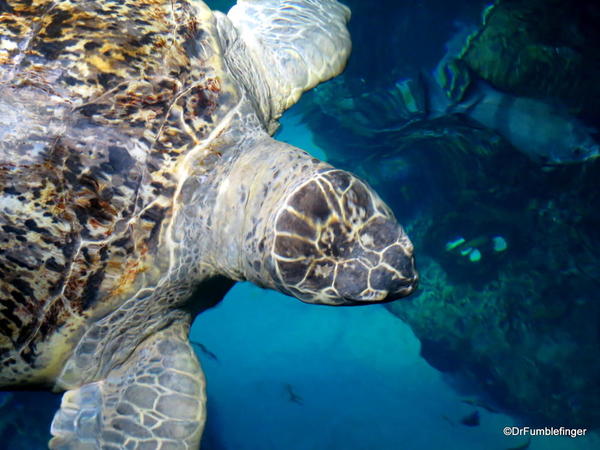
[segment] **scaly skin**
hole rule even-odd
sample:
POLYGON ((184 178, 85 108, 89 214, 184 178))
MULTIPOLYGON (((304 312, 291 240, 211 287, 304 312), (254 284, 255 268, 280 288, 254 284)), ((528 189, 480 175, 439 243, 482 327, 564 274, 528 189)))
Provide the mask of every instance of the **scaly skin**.
POLYGON ((52 426, 51 448, 196 448, 206 419, 202 371, 186 337, 194 315, 219 301, 236 280, 249 280, 314 304, 349 305, 391 300, 410 294, 417 284, 411 243, 379 197, 363 182, 270 137, 282 112, 305 90, 340 72, 351 48, 345 25, 350 11, 333 0, 243 1, 228 16, 210 11, 200 0, 165 0, 10 0, 0 3, 0 353, 0 388, 42 386, 66 393, 52 426))

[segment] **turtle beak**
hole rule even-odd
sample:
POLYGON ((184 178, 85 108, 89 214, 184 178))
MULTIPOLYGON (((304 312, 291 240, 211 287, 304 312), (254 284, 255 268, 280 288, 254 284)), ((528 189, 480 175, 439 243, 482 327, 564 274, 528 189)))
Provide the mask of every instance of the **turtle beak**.
POLYGON ((246 279, 261 286, 275 289, 309 303, 332 305, 354 305, 390 301, 409 295, 415 290, 418 278, 413 257, 413 245, 391 211, 369 186, 348 172, 336 169, 296 148, 267 137, 255 142, 254 146, 239 155, 219 190, 211 223, 215 233, 209 243, 216 249, 213 265, 223 275, 235 280, 246 279), (241 203, 244 208, 230 208, 241 203))
POLYGON ((345 271, 347 265, 343 265, 337 276, 336 283, 337 290, 343 297, 346 303, 350 305, 358 305, 393 301, 407 296, 414 292, 418 285, 418 279, 412 245, 402 228, 397 224, 393 218, 379 218, 364 227, 360 236, 361 250, 364 254, 373 255, 372 251, 379 254, 379 259, 361 257, 361 251, 357 252, 357 259, 361 264, 352 265, 349 271, 345 271))

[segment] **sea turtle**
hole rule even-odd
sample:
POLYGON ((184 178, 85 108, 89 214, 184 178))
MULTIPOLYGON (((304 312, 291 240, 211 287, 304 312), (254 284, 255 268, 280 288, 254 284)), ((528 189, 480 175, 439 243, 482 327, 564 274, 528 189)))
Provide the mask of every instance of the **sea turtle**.
POLYGON ((45 388, 66 392, 52 423, 50 448, 156 449, 197 448, 205 419, 204 377, 187 337, 194 315, 219 301, 236 280, 245 280, 292 295, 308 303, 351 305, 393 300, 413 292, 417 280, 410 241, 380 198, 359 179, 270 137, 282 112, 297 101, 302 92, 341 71, 349 54, 348 9, 333 0, 242 0, 225 15, 196 0, 1 0, 0 11, 0 388, 45 388))

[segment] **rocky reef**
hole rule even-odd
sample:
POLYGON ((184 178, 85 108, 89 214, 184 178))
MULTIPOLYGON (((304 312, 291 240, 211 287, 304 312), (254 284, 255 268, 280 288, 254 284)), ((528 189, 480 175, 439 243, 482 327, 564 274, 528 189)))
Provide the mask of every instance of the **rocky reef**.
POLYGON ((562 0, 504 0, 496 2, 485 14, 481 28, 469 38, 469 42, 464 48, 460 59, 479 76, 489 81, 499 89, 537 98, 551 98, 557 100, 579 114, 592 119, 600 115, 600 65, 598 61, 598 44, 600 40, 600 5, 593 1, 566 2, 562 0))
MULTIPOLYGON (((419 69, 430 71, 436 66, 436 51, 430 51, 425 62, 422 54, 410 61, 404 52, 389 50, 384 59, 396 58, 396 68, 379 73, 366 55, 361 76, 359 59, 354 60, 344 77, 317 90, 303 106, 304 119, 315 131, 320 145, 337 165, 354 170, 375 187, 393 208, 414 242, 422 281, 420 290, 411 300, 392 302, 387 309, 411 326, 422 345, 422 355, 429 363, 448 375, 459 388, 479 395, 491 408, 506 411, 531 424, 600 428, 600 361, 597 357, 600 346, 600 189, 600 159, 593 156, 577 164, 544 164, 521 153, 499 134, 459 113, 433 117, 427 114, 427 93, 418 94, 419 69)), ((486 10, 476 32, 470 34, 456 60, 476 79, 482 79, 511 96, 534 98, 563 106, 574 117, 592 127, 600 124, 597 80, 600 19, 598 8, 593 2, 573 2, 500 0, 486 10)), ((354 5, 354 35, 363 36, 371 29, 367 21, 361 30, 361 4, 354 5)), ((394 7, 387 3, 389 17, 394 17, 394 7)), ((408 33, 411 27, 406 23, 399 33, 408 33)))
MULTIPOLYGON (((572 191, 568 194, 529 196, 522 205, 511 203, 478 205, 467 200, 460 202, 456 211, 423 215, 412 223, 409 231, 422 249, 420 264, 422 284, 420 291, 412 301, 391 303, 387 309, 411 325, 422 344, 421 354, 431 365, 452 376, 457 384, 468 390, 474 389, 495 407, 522 417, 528 423, 593 427, 600 427, 600 365, 596 357, 599 343, 600 315, 597 292, 600 276, 597 263, 600 252, 599 235, 585 230, 600 219, 596 214, 585 214, 585 195, 572 191), (480 257, 474 259, 465 251, 470 245, 480 251, 480 257), (494 238, 502 237, 507 248, 494 248, 494 238), (451 244, 460 242, 460 237, 466 242, 450 250, 451 244)), ((588 173, 599 175, 600 165, 588 173)), ((596 194, 586 200, 598 201, 596 194)))

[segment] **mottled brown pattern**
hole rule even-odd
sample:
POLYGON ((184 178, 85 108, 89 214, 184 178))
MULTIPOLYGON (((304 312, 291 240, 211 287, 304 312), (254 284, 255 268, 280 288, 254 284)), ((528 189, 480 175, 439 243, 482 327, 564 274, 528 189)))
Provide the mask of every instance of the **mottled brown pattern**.
POLYGON ((173 213, 173 199, 179 182, 176 172, 184 157, 201 144, 235 102, 236 92, 222 93, 219 50, 211 20, 200 21, 203 16, 192 2, 152 0, 108 1, 8 1, 0 14, 0 113, 8 118, 0 128, 0 361, 3 367, 0 384, 23 383, 27 375, 33 380, 48 362, 35 359, 45 341, 59 330, 76 338, 83 320, 106 313, 146 286, 155 286, 169 265, 168 249, 159 245, 173 213))
POLYGON ((361 181, 342 171, 325 169, 317 178, 300 187, 290 198, 286 209, 282 210, 276 221, 276 236, 273 247, 276 263, 272 269, 274 277, 280 279, 283 285, 282 290, 292 292, 296 297, 325 303, 359 298, 363 301, 381 301, 391 290, 396 296, 400 292, 409 292, 414 289, 414 272, 410 263, 412 247, 405 244, 406 237, 396 223, 391 213, 379 198, 371 192, 361 181), (409 261, 407 268, 402 266, 401 261, 409 261))

